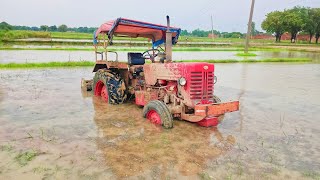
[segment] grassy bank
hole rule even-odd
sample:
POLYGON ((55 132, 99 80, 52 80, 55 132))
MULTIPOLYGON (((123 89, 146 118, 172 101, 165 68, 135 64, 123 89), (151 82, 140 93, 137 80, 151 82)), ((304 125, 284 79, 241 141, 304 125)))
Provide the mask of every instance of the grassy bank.
POLYGON ((265 62, 263 63, 274 62, 293 62, 291 63, 298 62, 310 62, 313 60, 309 58, 270 58, 268 59, 262 59, 258 60, 254 59, 238 60, 233 59, 223 60, 186 60, 176 61, 179 62, 200 62, 217 63, 258 63, 265 62))
MULTIPOLYGON (((0 50, 39 50, 68 51, 94 51, 93 47, 89 48, 85 48, 65 47, 43 47, 45 48, 40 47, 36 47, 36 48, 32 47, 28 48, 22 47, 13 47, 3 46, 5 47, 0 47, 0 50)), ((181 47, 176 47, 172 49, 174 50, 172 51, 179 52, 212 52, 233 51, 243 51, 243 48, 239 47, 227 47, 223 48, 219 47, 211 48, 207 48, 181 47)), ((113 47, 109 47, 108 50, 115 51, 124 52, 128 52, 133 51, 140 52, 144 51, 149 48, 147 47, 139 47, 129 48, 120 47, 118 48, 114 46, 113 47)), ((253 51, 264 51, 279 52, 284 50, 277 48, 271 48, 253 47, 248 50, 253 51)), ((102 49, 98 51, 103 51, 103 49, 102 49)))
MULTIPOLYGON (((42 38, 65 39, 76 39, 78 40, 83 39, 90 40, 94 37, 92 33, 69 32, 54 32, 34 31, 16 30, 12 30, 10 31, 0 31, 0 37, 6 37, 4 38, 7 39, 13 39, 36 38, 42 38)), ((180 42, 207 42, 230 43, 243 43, 245 39, 239 38, 220 38, 222 37, 211 39, 213 38, 205 37, 182 36, 180 36, 179 41, 180 42)), ((310 44, 306 41, 299 41, 296 43, 292 43, 291 44, 289 40, 284 40, 280 42, 282 43, 275 43, 276 44, 287 45, 289 46, 299 44, 299 45, 303 45, 310 46, 310 44)), ((267 44, 274 43, 275 39, 251 39, 251 43, 267 44)), ((146 39, 144 38, 138 38, 118 37, 114 37, 114 40, 124 40, 128 41, 132 40, 137 41, 146 41, 146 39)))
MULTIPOLYGON (((50 67, 54 68, 59 67, 79 67, 94 66, 95 62, 91 61, 71 61, 67 62, 57 62, 37 63, 14 63, 0 64, 0 69, 4 69, 9 68, 7 69, 16 68, 45 68, 50 67)), ((220 63, 259 63, 263 62, 267 63, 268 62, 311 62, 312 60, 313 59, 305 58, 272 58, 270 59, 266 59, 256 60, 252 59, 244 60, 236 60, 232 59, 226 60, 185 60, 175 61, 178 62, 199 62, 220 63)))
POLYGON ((237 53, 236 56, 245 57, 252 57, 257 56, 257 54, 251 53, 237 53))
MULTIPOLYGON (((0 47, 0 50, 40 50, 67 51, 94 51, 94 48, 71 48, 73 47, 67 48, 63 47, 63 48, 56 47, 50 48, 31 48, 22 48, 4 47, 0 47)), ((173 51, 215 51, 243 51, 243 49, 239 48, 173 48, 173 51)), ((133 48, 122 48, 110 47, 112 48, 108 48, 108 50, 121 52, 121 51, 125 52, 134 51, 141 52, 147 50, 145 49, 149 49, 147 47, 133 48)), ((101 51, 105 51, 102 49, 98 50, 101 51)), ((271 49, 267 49, 265 50, 269 50, 271 49)), ((254 49, 251 50, 254 51, 254 49)))
POLYGON ((79 67, 94 66, 95 62, 89 61, 71 61, 67 62, 55 62, 37 63, 14 63, 0 64, 0 68, 36 68, 53 67, 79 67))
POLYGON ((0 31, 0 41, 7 40, 21 39, 34 38, 49 38, 51 37, 49 32, 35 31, 26 31, 18 30, 16 31, 0 31))

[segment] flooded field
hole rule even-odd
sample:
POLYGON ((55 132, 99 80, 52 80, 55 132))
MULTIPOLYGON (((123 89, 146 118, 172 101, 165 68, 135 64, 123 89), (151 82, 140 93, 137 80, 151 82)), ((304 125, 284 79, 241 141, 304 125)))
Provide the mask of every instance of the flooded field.
POLYGON ((0 70, 0 179, 111 179, 121 178, 138 179, 176 179, 180 178, 205 179, 320 179, 320 90, 320 64, 267 64, 216 64, 216 73, 218 77, 215 92, 223 101, 240 99, 240 112, 227 114, 224 121, 216 128, 204 128, 188 122, 175 121, 173 130, 165 130, 150 123, 141 117, 142 109, 130 103, 117 106, 107 105, 100 99, 80 90, 80 79, 92 77, 91 68, 22 70, 0 70))
MULTIPOLYGON (((50 38, 30 38, 26 39, 23 39, 15 40, 15 42, 77 42, 90 43, 94 40, 90 39, 68 39, 50 38)), ((196 42, 188 41, 187 39, 184 41, 178 43, 181 44, 188 44, 207 45, 230 45, 231 43, 231 41, 227 42, 196 42)), ((146 40, 142 40, 138 41, 134 38, 130 39, 132 40, 113 40, 114 43, 127 44, 131 45, 129 44, 133 43, 140 44, 150 43, 150 41, 146 40)))
MULTIPOLYGON (((80 60, 94 61, 95 56, 93 51, 72 51, 38 50, 26 50, 8 51, 0 50, 0 63, 9 63, 13 62, 17 63, 34 62, 46 62, 57 61, 61 62, 66 61, 82 61, 80 60)), ((241 60, 246 58, 249 59, 254 59, 279 58, 309 58, 315 61, 320 62, 320 53, 284 51, 280 52, 263 51, 253 52, 259 56, 253 57, 239 57, 235 55, 240 52, 234 51, 217 51, 215 52, 173 52, 173 56, 175 60, 207 60, 232 59, 241 60)), ((119 56, 119 61, 126 61, 127 57, 127 52, 118 52, 119 56)), ((108 57, 109 59, 114 60, 116 55, 110 53, 108 57)), ((145 50, 141 50, 142 53, 145 50)))

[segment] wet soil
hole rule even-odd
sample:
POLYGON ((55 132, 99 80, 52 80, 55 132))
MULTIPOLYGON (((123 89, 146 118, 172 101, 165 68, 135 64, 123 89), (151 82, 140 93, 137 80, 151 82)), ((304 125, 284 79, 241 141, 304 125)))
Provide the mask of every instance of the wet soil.
POLYGON ((173 130, 165 130, 150 123, 141 117, 142 109, 130 103, 118 106, 105 104, 102 99, 80 89, 80 78, 92 78, 91 68, 21 70, 0 70, 0 179, 123 179, 179 179, 183 178, 196 179, 320 179, 320 126, 318 121, 320 117, 320 64, 269 64, 216 64, 216 74, 219 80, 215 87, 215 93, 224 101, 240 99, 240 111, 226 114, 224 121, 216 128, 205 128, 183 121, 175 121, 173 130))

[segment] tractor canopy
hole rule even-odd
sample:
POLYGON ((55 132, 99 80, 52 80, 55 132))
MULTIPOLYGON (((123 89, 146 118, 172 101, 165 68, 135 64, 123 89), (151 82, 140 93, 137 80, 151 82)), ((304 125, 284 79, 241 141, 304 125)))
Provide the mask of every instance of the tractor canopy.
MULTIPOLYGON (((165 43, 166 36, 167 26, 160 25, 139 21, 122 18, 117 18, 119 19, 109 21, 103 24, 94 32, 94 36, 93 43, 96 44, 98 43, 98 35, 101 34, 107 34, 109 41, 110 45, 112 42, 113 36, 128 37, 136 38, 138 37, 142 37, 151 39, 153 47, 156 47, 164 43, 165 43)), ((180 28, 170 27, 169 28, 169 29, 172 34, 172 44, 177 44, 178 40, 181 30, 180 28)))

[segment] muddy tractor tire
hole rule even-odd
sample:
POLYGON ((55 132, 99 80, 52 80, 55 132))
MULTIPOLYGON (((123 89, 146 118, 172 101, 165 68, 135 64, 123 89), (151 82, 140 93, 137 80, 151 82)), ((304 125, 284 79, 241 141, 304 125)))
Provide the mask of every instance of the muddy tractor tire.
POLYGON ((173 128, 173 118, 171 113, 167 106, 166 106, 164 102, 157 100, 153 100, 155 101, 150 101, 145 107, 144 105, 143 113, 143 117, 148 119, 150 121, 155 124, 161 125, 165 128, 168 129, 173 128))
MULTIPOLYGON (((221 101, 221 99, 215 95, 213 97, 213 102, 216 103, 220 103, 221 101)), ((222 116, 221 114, 218 118, 218 122, 221 123, 222 122, 224 118, 224 113, 222 116)))
POLYGON ((101 96, 107 103, 112 104, 120 104, 124 103, 127 97, 125 84, 123 80, 118 73, 105 69, 101 69, 96 72, 94 77, 93 80, 93 85, 94 95, 99 96, 101 96))

